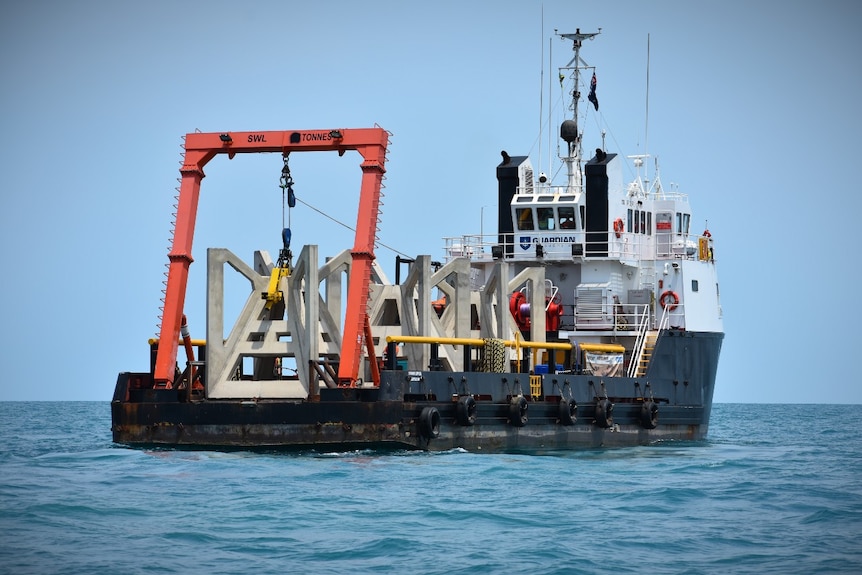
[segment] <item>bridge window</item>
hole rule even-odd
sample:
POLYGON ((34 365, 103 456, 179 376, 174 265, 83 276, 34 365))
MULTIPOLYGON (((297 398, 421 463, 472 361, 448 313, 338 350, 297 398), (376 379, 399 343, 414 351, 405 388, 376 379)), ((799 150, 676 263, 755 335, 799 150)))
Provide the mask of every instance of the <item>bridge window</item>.
POLYGON ((538 207, 536 211, 537 211, 538 226, 539 230, 554 230, 556 222, 554 215, 554 211, 552 207, 538 207))
POLYGON ((636 210, 628 209, 627 216, 627 229, 635 233, 652 235, 652 212, 644 210, 636 210))
POLYGON ((676 216, 677 231, 677 235, 682 235, 686 236, 689 235, 690 218, 690 214, 682 213, 677 213, 676 216))
POLYGON ((533 219, 532 208, 516 208, 516 217, 519 230, 526 231, 531 231, 535 229, 533 219))
POLYGON ((558 208, 559 220, 561 229, 576 229, 575 212, 574 207, 570 206, 562 206, 558 208))

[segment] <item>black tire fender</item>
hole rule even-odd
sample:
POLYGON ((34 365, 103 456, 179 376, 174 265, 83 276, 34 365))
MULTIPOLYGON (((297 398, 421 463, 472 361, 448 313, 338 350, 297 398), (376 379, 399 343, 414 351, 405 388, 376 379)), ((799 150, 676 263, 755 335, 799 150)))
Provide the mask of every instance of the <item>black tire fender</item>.
POLYGON ((465 395, 460 397, 456 406, 456 418, 459 424, 463 426, 471 426, 475 424, 477 416, 477 403, 473 396, 469 395, 465 395))
POLYGON ((646 429, 655 429, 658 424, 658 414, 659 410, 658 405, 651 399, 649 400, 645 400, 641 409, 640 419, 642 427, 646 429))
POLYGON ((511 424, 520 427, 526 425, 528 419, 527 417, 528 403, 526 399, 522 394, 511 398, 509 408, 509 420, 511 424))
POLYGON ((440 432, 441 419, 440 414, 437 408, 428 406, 422 409, 419 418, 419 430, 421 436, 429 440, 438 437, 440 432))
POLYGON ((613 427, 613 412, 614 404, 609 399, 605 398, 598 401, 595 408, 595 423, 597 427, 604 428, 609 428, 613 427))
POLYGON ((567 399, 561 398, 558 407, 558 419, 562 425, 570 426, 575 424, 577 420, 577 402, 573 399, 567 399))

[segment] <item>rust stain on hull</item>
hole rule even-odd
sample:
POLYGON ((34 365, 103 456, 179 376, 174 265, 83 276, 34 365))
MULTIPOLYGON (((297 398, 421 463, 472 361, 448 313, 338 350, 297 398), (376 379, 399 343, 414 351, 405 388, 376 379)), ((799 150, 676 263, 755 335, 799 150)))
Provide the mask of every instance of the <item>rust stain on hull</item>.
POLYGON ((617 447, 649 444, 664 440, 701 440, 706 433, 697 426, 668 426, 664 429, 645 430, 635 425, 618 426, 610 429, 600 429, 591 424, 564 427, 548 424, 520 427, 512 425, 477 425, 470 427, 442 425, 438 437, 424 437, 415 421, 395 424, 350 424, 330 423, 315 425, 247 425, 190 425, 159 422, 149 425, 118 425, 113 428, 114 442, 135 445, 190 446, 343 450, 368 448, 377 449, 414 449, 440 451, 461 448, 471 451, 493 452, 523 450, 617 447))

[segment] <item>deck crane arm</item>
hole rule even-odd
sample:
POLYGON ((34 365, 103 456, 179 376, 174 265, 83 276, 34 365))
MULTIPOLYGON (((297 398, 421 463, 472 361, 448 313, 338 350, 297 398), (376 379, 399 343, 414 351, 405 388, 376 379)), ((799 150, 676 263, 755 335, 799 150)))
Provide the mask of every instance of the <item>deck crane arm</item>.
POLYGON ((357 150, 362 157, 362 177, 355 240, 351 254, 353 261, 349 278, 350 286, 345 316, 343 340, 338 376, 341 383, 352 383, 357 380, 367 305, 379 211, 379 202, 389 133, 380 127, 359 129, 202 133, 188 133, 185 140, 185 153, 181 170, 181 182, 172 247, 168 255, 169 265, 159 342, 154 369, 155 386, 169 388, 173 385, 189 268, 192 261, 192 246, 201 181, 204 177, 203 167, 218 154, 226 154, 231 159, 238 153, 321 151, 337 151, 340 156, 347 150, 357 150))

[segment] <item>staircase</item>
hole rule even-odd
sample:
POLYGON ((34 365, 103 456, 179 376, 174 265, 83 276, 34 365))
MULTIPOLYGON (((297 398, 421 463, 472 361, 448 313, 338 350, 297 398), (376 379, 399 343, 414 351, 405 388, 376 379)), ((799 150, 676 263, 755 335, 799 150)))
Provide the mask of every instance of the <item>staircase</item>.
MULTIPOLYGON (((629 366, 628 377, 644 377, 648 368, 661 326, 656 330, 649 330, 651 317, 650 310, 654 305, 654 300, 649 306, 645 306, 640 315, 637 328, 638 334, 634 348, 634 353, 629 366)), ((651 290, 656 281, 656 270, 654 266, 641 267, 640 288, 651 290)))
POLYGON ((660 331, 667 328, 669 321, 669 317, 667 309, 665 309, 659 322, 658 329, 653 330, 649 330, 649 310, 645 309, 638 326, 638 336, 634 348, 634 353, 629 366, 628 377, 642 377, 646 374, 660 331))
POLYGON ((647 332, 643 341, 643 346, 637 363, 634 372, 634 377, 641 377, 645 376, 655 345, 658 335, 658 331, 650 331, 647 332))

